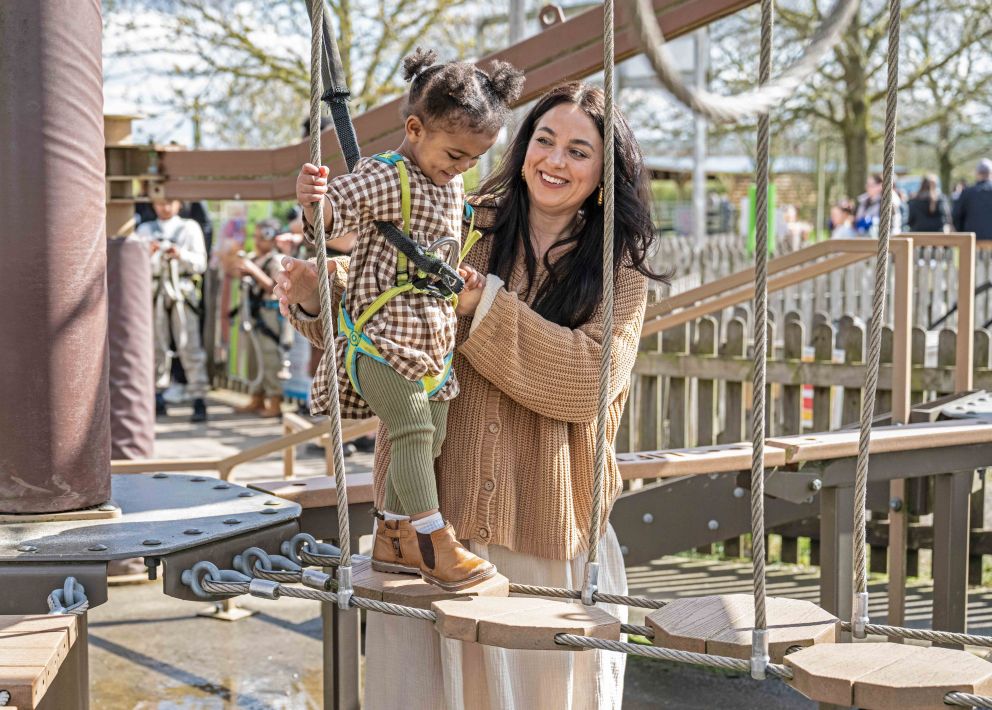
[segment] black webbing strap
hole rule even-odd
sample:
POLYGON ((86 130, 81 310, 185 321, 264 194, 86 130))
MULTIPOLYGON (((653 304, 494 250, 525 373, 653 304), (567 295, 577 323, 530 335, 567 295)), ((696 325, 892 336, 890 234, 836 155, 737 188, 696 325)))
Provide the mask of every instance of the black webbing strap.
MULTIPOLYGON (((330 23, 330 12, 326 7, 323 16, 323 39, 322 80, 325 90, 321 98, 329 107, 337 138, 349 171, 353 170, 360 157, 360 149, 348 106, 350 91, 347 86, 336 38, 330 23)), ((418 244, 406 235, 392 223, 379 221, 376 226, 386 239, 421 271, 438 279, 441 292, 459 293, 465 284, 458 272, 445 261, 428 253, 418 244)), ((324 0, 307 0, 308 8, 312 2, 324 2, 324 0)))

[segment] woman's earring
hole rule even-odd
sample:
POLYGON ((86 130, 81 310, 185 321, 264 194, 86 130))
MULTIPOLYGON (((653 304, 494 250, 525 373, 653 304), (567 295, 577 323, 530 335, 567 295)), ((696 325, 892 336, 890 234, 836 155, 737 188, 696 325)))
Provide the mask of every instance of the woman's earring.
POLYGON ((525 168, 523 165, 521 168, 521 177, 524 182, 526 182, 526 177, 525 168))
POLYGON ((597 201, 597 205, 601 207, 603 205, 604 193, 604 186, 601 184, 598 195, 597 201))

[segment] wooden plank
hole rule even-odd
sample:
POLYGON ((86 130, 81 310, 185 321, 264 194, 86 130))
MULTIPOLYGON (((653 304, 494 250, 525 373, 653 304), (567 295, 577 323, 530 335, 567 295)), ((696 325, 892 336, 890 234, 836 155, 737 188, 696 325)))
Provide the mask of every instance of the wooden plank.
MULTIPOLYGON (((749 658, 751 653, 751 638, 754 625, 754 600, 752 595, 733 594, 671 600, 668 605, 647 615, 647 623, 654 631, 654 644, 665 647, 739 658, 749 658)), ((769 597, 766 606, 769 637, 769 653, 773 662, 780 663, 788 649, 797 646, 807 646, 817 643, 832 643, 837 639, 838 619, 808 601, 769 597)))
MULTIPOLYGON (((247 487, 298 503, 303 508, 337 507, 337 491, 334 476, 316 476, 311 478, 272 481, 252 482, 247 487)), ((374 502, 373 473, 351 473, 346 476, 348 501, 349 505, 353 504, 374 502)))
POLYGON ((554 640, 556 634, 562 633, 614 640, 620 639, 620 621, 597 606, 588 607, 582 604, 536 597, 473 597, 436 602, 431 606, 438 616, 436 627, 443 637, 505 648, 529 650, 577 650, 556 644, 554 640))
MULTIPOLYGON (((814 386, 813 409, 813 431, 826 431, 832 429, 832 416, 833 388, 831 384, 814 386)), ((828 321, 814 325, 812 341, 814 350, 814 360, 827 363, 832 363, 833 357, 834 329, 828 321)))
MULTIPOLYGON (((873 428, 869 451, 873 454, 952 446, 960 446, 992 442, 992 424, 967 420, 951 420, 938 422, 873 428)), ((787 463, 795 463, 857 456, 859 433, 857 429, 851 429, 790 437, 774 437, 765 443, 785 450, 787 463)))
POLYGON ((420 576, 377 572, 372 570, 367 560, 355 564, 353 575, 353 584, 356 595, 375 600, 429 610, 435 602, 452 599, 464 599, 477 596, 486 597, 506 597, 509 593, 509 582, 506 577, 498 574, 489 579, 465 589, 453 592, 444 590, 425 581, 420 576))
MULTIPOLYGON (((849 365, 855 364, 859 365, 864 363, 864 350, 865 328, 861 322, 852 318, 842 319, 839 336, 841 349, 845 352, 845 363, 849 365)), ((860 421, 863 393, 863 381, 854 386, 845 386, 842 396, 842 403, 841 426, 860 421)))
MULTIPOLYGON (((689 445, 690 418, 691 414, 689 404, 689 383, 685 377, 673 377, 669 379, 667 396, 668 404, 667 409, 669 426, 668 435, 665 441, 666 445, 673 448, 677 448, 689 445)), ((679 327, 671 329, 662 334, 662 349, 665 354, 688 354, 688 322, 679 327)))
POLYGON ((853 705, 869 708, 899 708, 903 710, 926 710, 944 708, 943 698, 948 692, 955 691, 985 695, 992 693, 992 664, 968 652, 933 647, 925 648, 915 647, 916 651, 901 656, 896 663, 888 664, 859 676, 854 682, 853 705))
MULTIPOLYGON (((623 479, 662 477, 671 477, 751 470, 752 447, 750 443, 741 442, 736 444, 645 452, 635 452, 617 455, 617 462, 623 479)), ((786 461, 785 451, 774 444, 766 441, 765 458, 765 467, 769 468, 784 465, 786 461)))
MULTIPOLYGON (((802 384, 797 382, 783 386, 782 403, 782 433, 786 435, 800 434, 802 430, 802 384)), ((798 320, 793 320, 785 323, 783 358, 788 361, 797 362, 801 361, 803 353, 803 347, 805 338, 803 324, 798 320)))
MULTIPOLYGON (((696 444, 703 446, 716 445, 718 401, 717 383, 712 379, 698 379, 697 384, 697 409, 698 415, 696 444)), ((697 335, 692 347, 693 354, 704 357, 713 357, 717 355, 717 341, 718 325, 715 318, 708 316, 699 320, 696 325, 697 335)))
MULTIPOLYGON (((602 7, 594 8, 501 51, 483 58, 476 64, 485 67, 495 59, 504 59, 526 73, 524 90, 517 104, 522 106, 562 81, 583 78, 600 70, 602 65, 602 7)), ((200 191, 190 196, 184 178, 197 177, 229 178, 283 174, 296 171, 307 158, 307 143, 260 151, 169 151, 162 155, 162 172, 169 177, 165 184, 168 195, 202 198, 208 197, 202 190, 211 190, 210 198, 230 198, 234 194, 225 186, 230 180, 201 180, 200 191)), ((755 0, 688 0, 681 2, 653 0, 654 13, 666 37, 675 38, 752 4, 755 0)), ((399 110, 403 99, 395 99, 354 118, 355 128, 365 155, 398 146, 399 110)), ((615 23, 615 56, 618 61, 640 53, 639 43, 624 8, 618 8, 615 23)), ((344 162, 332 130, 326 130, 321 134, 322 154, 333 175, 345 172, 344 162)), ((269 199, 281 199, 293 196, 293 188, 284 181, 278 188, 273 180, 254 180, 270 191, 269 199)))
POLYGON ((178 459, 151 459, 111 460, 111 473, 136 473, 159 472, 218 471, 222 459, 218 457, 193 457, 178 459))
MULTIPOLYGON (((716 442, 721 444, 738 442, 744 439, 744 435, 746 424, 746 411, 743 394, 743 379, 735 379, 726 381, 725 390, 725 425, 716 442)), ((746 324, 743 318, 735 317, 727 325, 727 339, 721 353, 724 357, 731 356, 743 359, 747 352, 747 344, 745 335, 746 324)))
MULTIPOLYGON (((786 656, 783 663, 793 671, 793 678, 787 683, 812 700, 847 707, 854 706, 855 684, 858 679, 870 673, 890 667, 897 667, 900 662, 919 651, 921 647, 882 643, 851 643, 847 644, 816 644, 786 656)), ((878 705, 873 707, 900 707, 891 705, 878 705)))
POLYGON ((30 616, 0 616, 0 689, 7 690, 10 694, 9 704, 26 708, 36 708, 57 676, 78 636, 76 618, 70 615, 34 615, 30 616))

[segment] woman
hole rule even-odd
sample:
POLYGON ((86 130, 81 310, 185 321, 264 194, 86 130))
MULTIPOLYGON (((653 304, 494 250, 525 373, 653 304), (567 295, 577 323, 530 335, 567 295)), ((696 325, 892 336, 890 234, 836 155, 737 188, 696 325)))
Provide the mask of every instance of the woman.
MULTIPOLYGON (((491 561, 513 582, 580 589, 587 555, 594 475, 594 446, 602 333, 603 145, 604 98, 600 88, 572 82, 554 89, 539 100, 523 121, 497 172, 485 181, 475 202, 475 224, 485 235, 467 255, 467 264, 486 276, 485 286, 461 294, 455 363, 462 392, 451 404, 447 436, 436 464, 442 512, 474 553, 491 561)), ((513 651, 441 639, 428 622, 373 614, 367 620, 366 657, 366 706, 370 708, 620 708, 625 657, 617 653, 513 651)), ((661 279, 645 262, 655 235, 647 206, 650 202, 640 151, 627 123, 618 112, 615 123, 615 297, 608 435, 610 446, 606 475, 599 586, 603 592, 627 593, 621 549, 606 519, 622 485, 612 451, 640 338, 648 278, 661 279)), ((306 301, 312 314, 316 270, 292 261, 278 288, 283 307, 306 301)), ((375 460, 376 496, 381 502, 390 449, 387 432, 380 429, 375 460)), ((310 338, 320 337, 319 321, 293 308, 294 322, 310 338)), ((610 614, 626 620, 626 608, 603 605, 610 614)), ((335 291, 343 284, 338 268, 335 291)))
POLYGON ((907 223, 910 232, 944 232, 946 227, 950 220, 947 202, 938 186, 937 176, 933 174, 927 174, 922 179, 919 189, 909 201, 909 213, 907 223))

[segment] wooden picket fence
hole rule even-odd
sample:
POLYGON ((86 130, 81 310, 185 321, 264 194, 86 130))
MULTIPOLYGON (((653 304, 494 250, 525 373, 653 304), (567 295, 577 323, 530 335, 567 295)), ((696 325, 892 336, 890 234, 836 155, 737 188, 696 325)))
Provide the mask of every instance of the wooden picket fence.
MULTIPOLYGON (((749 302, 728 307, 643 337, 631 381, 630 397, 617 439, 617 451, 636 451, 714 445, 749 440, 752 364, 750 354, 753 320, 749 302)), ((769 294, 769 349, 767 366, 766 429, 768 437, 832 430, 855 423, 860 419, 874 261, 870 259, 801 282, 769 294)), ((919 246, 913 250, 913 272, 910 401, 915 404, 955 392, 959 259, 956 248, 919 246)), ((753 265, 737 237, 714 237, 701 247, 686 238, 664 239, 654 264, 676 267, 676 279, 670 288, 658 289, 649 297, 656 303, 753 265)), ((992 292, 981 287, 992 280, 992 250, 979 243, 975 255, 974 343, 973 388, 992 390, 992 292)), ((891 410, 892 398, 894 289, 890 288, 882 337, 881 367, 875 409, 877 415, 891 410)), ((925 483, 910 493, 911 520, 907 571, 917 573, 918 550, 931 544, 925 483)), ((992 530, 984 529, 985 475, 972 500, 971 582, 981 581, 982 554, 992 554, 992 530)), ((799 538, 809 538, 810 563, 818 564, 818 525, 815 519, 768 531, 781 537, 780 560, 798 562, 799 538)), ((872 571, 884 571, 885 522, 883 516, 870 524, 869 541, 878 553, 872 557, 872 571)), ((746 547, 739 538, 723 544, 724 555, 736 558, 746 547)))
MULTIPOLYGON (((867 319, 870 309, 873 273, 873 265, 869 260, 828 274, 769 295, 769 316, 779 324, 789 311, 800 311, 804 323, 811 324, 816 313, 827 314, 835 323, 847 314, 867 319)), ((743 237, 736 235, 709 236, 700 246, 692 237, 664 237, 652 261, 657 269, 674 269, 675 275, 671 286, 656 288, 656 298, 662 299, 717 280, 753 265, 753 255, 747 252, 743 237)), ((913 311, 915 324, 929 330, 945 324, 955 325, 954 311, 957 303, 958 261, 956 250, 945 247, 916 247, 915 254, 913 311)), ((992 282, 992 245, 978 241, 975 268, 976 275, 975 325, 992 328, 992 288, 981 288, 992 282)), ((797 245, 781 240, 771 257, 792 253, 797 245)), ((891 294, 886 313, 892 314, 891 294)))

